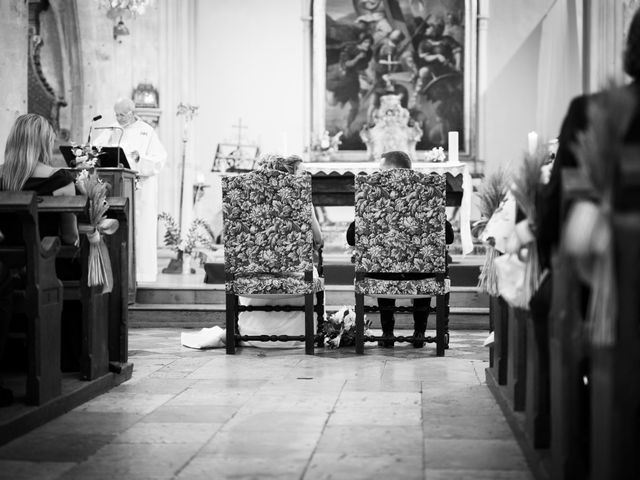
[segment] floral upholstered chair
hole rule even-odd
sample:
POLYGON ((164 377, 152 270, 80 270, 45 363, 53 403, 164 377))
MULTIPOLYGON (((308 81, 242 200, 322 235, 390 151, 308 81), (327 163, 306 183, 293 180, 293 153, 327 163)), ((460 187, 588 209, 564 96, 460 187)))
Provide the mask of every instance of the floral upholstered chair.
MULTIPOLYGON (((304 340, 306 353, 313 354, 315 336, 313 320, 314 306, 314 294, 324 290, 323 279, 314 274, 313 261, 313 249, 311 187, 311 178, 310 174, 294 175, 267 169, 239 175, 224 177, 222 182, 223 200, 225 273, 226 279, 226 343, 227 353, 235 353, 236 340, 286 341, 293 340, 304 340), (237 329, 238 312, 253 310, 276 311, 300 310, 305 312, 305 336, 280 335, 276 336, 240 336, 237 329), (284 298, 305 296, 305 306, 280 306, 272 304, 263 307, 239 305, 238 296, 278 300, 284 298)), ((318 301, 318 309, 323 309, 322 305, 318 301)), ((318 311, 318 316, 322 317, 324 312, 318 311)))
MULTIPOLYGON (((378 306, 364 306, 364 295, 379 298, 412 299, 426 297, 436 297, 436 338, 426 337, 426 342, 436 342, 437 356, 443 356, 446 347, 445 326, 446 305, 444 296, 449 290, 449 280, 445 277, 446 261, 445 224, 445 177, 435 174, 426 174, 406 169, 390 169, 367 175, 360 175, 355 178, 355 249, 356 343, 356 353, 364 353, 364 340, 375 340, 383 337, 364 337, 364 312, 380 311, 378 306), (369 274, 385 274, 384 279, 374 278, 369 274)), ((412 307, 387 307, 399 311, 410 311, 412 307)), ((395 341, 413 341, 413 337, 395 337, 395 341)))

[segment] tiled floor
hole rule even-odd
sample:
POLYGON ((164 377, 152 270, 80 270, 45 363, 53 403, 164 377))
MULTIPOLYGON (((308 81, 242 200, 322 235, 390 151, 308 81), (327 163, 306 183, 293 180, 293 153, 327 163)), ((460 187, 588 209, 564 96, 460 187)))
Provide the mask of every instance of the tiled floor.
POLYGON ((135 329, 130 332, 131 361, 135 364, 132 380, 0 448, 0 479, 222 479, 226 478, 329 479, 532 479, 524 458, 500 410, 483 381, 489 350, 482 348, 483 332, 452 332, 450 349, 445 358, 437 358, 432 344, 419 351, 403 344, 387 350, 368 345, 365 356, 356 356, 351 349, 319 351, 314 357, 297 350, 243 348, 234 356, 226 356, 223 350, 195 351, 180 347, 178 329, 135 329))

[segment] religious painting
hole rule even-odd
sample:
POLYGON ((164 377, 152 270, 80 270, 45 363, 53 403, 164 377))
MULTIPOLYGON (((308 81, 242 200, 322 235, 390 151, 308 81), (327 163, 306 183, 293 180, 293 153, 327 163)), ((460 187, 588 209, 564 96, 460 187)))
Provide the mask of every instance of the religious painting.
POLYGON ((447 145, 448 131, 459 131, 460 154, 470 155, 471 145, 470 131, 474 115, 472 111, 475 83, 475 66, 472 61, 475 42, 474 2, 469 0, 318 0, 314 4, 314 55, 322 55, 323 61, 314 60, 314 73, 322 77, 314 85, 316 102, 324 96, 323 105, 314 105, 314 130, 327 132, 331 135, 342 132, 340 151, 359 151, 367 149, 360 133, 373 123, 381 106, 381 98, 390 95, 399 96, 402 107, 409 111, 411 126, 417 125, 422 132, 416 146, 419 151, 447 145))

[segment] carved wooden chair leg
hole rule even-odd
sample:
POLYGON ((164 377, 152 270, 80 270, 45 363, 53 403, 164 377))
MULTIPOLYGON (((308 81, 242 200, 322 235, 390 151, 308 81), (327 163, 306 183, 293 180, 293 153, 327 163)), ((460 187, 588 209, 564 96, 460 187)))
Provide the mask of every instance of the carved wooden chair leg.
POLYGON ((357 354, 364 354, 364 295, 360 293, 355 293, 356 307, 355 305, 356 313, 356 334, 355 349, 357 354))
POLYGON ((235 354, 236 315, 237 305, 237 297, 232 293, 227 293, 226 296, 226 354, 235 354))
POLYGON ((437 356, 444 356, 445 352, 445 299, 444 295, 438 295, 436 298, 436 352, 437 356))
POLYGON ((316 345, 320 347, 324 346, 324 318, 325 314, 324 299, 325 297, 324 290, 316 292, 316 303, 315 310, 317 317, 317 326, 316 345))
POLYGON ((314 297, 313 293, 309 293, 305 295, 305 353, 310 355, 314 355, 314 348, 315 332, 313 326, 314 302, 314 297))

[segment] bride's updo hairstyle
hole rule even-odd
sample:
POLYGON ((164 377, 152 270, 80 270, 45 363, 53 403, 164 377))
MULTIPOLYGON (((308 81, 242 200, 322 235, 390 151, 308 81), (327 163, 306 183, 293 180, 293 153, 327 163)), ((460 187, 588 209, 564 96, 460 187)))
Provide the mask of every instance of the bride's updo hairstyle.
POLYGON ((281 171, 286 173, 295 174, 297 171, 299 166, 303 161, 301 157, 294 155, 284 157, 277 154, 265 154, 258 160, 258 169, 262 170, 267 169, 271 169, 281 171))

